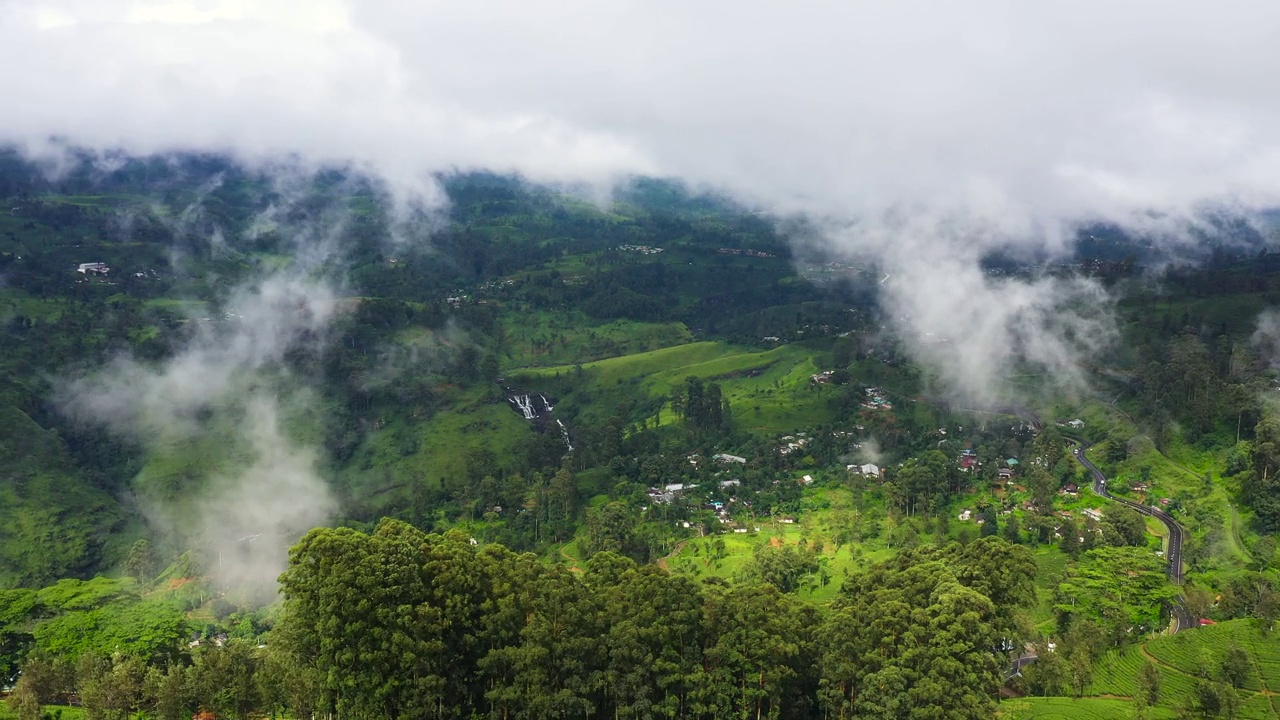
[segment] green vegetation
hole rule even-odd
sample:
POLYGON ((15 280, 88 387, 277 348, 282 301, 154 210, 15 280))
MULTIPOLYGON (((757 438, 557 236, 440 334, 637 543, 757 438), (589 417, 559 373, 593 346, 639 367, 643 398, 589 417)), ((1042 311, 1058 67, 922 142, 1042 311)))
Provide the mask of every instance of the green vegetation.
MULTIPOLYGON (((1052 717, 1055 712, 1064 717, 1086 716, 1131 718, 1137 705, 1145 705, 1150 717, 1203 716, 1206 702, 1229 702, 1237 718, 1280 718, 1272 699, 1273 689, 1280 685, 1280 637, 1252 620, 1235 620, 1173 635, 1165 635, 1103 653, 1092 669, 1092 680, 1080 699, 1029 697, 1001 704, 1003 717, 1052 717)), ((1226 709, 1207 713, 1209 717, 1230 716, 1226 709)))
MULTIPOLYGON (((907 356, 879 302, 874 268, 800 264, 817 282, 803 280, 781 229, 726 202, 658 181, 636 180, 608 211, 559 192, 481 173, 445 177, 451 210, 426 241, 388 244, 388 235, 413 236, 374 184, 333 170, 298 182, 296 197, 281 197, 272 179, 218 158, 129 159, 110 172, 85 162, 54 184, 12 152, 0 163, 0 453, 0 668, 8 682, 23 671, 16 707, 82 700, 96 712, 174 716, 327 711, 370 717, 489 716, 895 716, 919 706, 919 716, 990 717, 1008 663, 1029 645, 1039 650, 999 711, 1006 717, 1269 717, 1280 661, 1266 630, 1279 618, 1280 416, 1271 405, 1276 373, 1253 338, 1255 313, 1280 301, 1280 265, 1273 256, 1218 252, 1198 270, 1169 270, 1154 293, 1127 260, 1081 258, 1045 269, 995 263, 992 274, 1088 272, 1117 296, 1122 343, 1090 360, 1090 394, 1058 397, 1042 371, 1017 369, 1004 379, 1028 407, 962 409, 934 396, 935 380, 907 356), (261 509, 209 504, 213 484, 240 476, 263 455, 254 421, 265 399, 276 416, 270 443, 301 450, 310 487, 334 496, 337 513, 294 548, 285 602, 259 606, 252 588, 227 582, 200 533, 261 509), (1163 575, 1164 527, 1093 494, 1063 435, 1089 440, 1115 494, 1168 509, 1185 529, 1186 584, 1176 588, 1163 575), (255 337, 238 315, 245 289, 278 280, 325 290, 269 306, 256 321, 305 318, 336 292, 332 315, 294 336, 255 337), (184 367, 193 349, 226 360, 229 380, 204 397, 207 365, 155 385, 162 372, 184 367), (1214 627, 1163 637, 1176 598, 1214 627), (311 264, 298 239, 323 235, 343 263, 311 264), (90 261, 110 265, 108 274, 76 271, 90 261)), ((282 553, 311 525, 268 534, 282 553)), ((236 551, 250 556, 263 528, 248 527, 236 551)))
MULTIPOLYGON (((1134 716, 1131 704, 1124 700, 1097 698, 1052 698, 1023 698, 1002 703, 998 717, 1002 720, 1128 720, 1134 716)), ((1152 720, 1177 717, 1175 713, 1158 708, 1152 710, 1148 716, 1152 720)))

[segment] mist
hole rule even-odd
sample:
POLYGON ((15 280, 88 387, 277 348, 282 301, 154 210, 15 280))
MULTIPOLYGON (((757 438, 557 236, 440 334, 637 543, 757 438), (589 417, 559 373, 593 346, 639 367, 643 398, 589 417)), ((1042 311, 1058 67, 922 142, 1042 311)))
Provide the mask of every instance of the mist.
POLYGON ((319 467, 320 454, 309 441, 306 416, 316 410, 316 399, 306 390, 307 378, 291 378, 285 358, 290 353, 322 351, 327 329, 339 308, 335 285, 316 276, 312 267, 299 261, 292 268, 254 279, 234 289, 213 317, 192 317, 186 325, 193 329, 183 345, 167 360, 156 365, 123 355, 105 366, 66 378, 57 393, 64 412, 83 421, 98 423, 148 449, 148 457, 177 458, 190 463, 178 478, 145 467, 135 484, 136 502, 151 528, 171 547, 197 549, 218 584, 262 601, 274 596, 276 576, 285 568, 287 549, 305 531, 328 520, 338 508, 319 467), (198 458, 204 442, 217 446, 213 459, 189 460, 188 453, 198 458))
POLYGON ((1199 243, 1202 218, 1224 211, 1244 215, 1280 204, 1280 99, 1260 92, 1280 62, 1280 6, 1258 0, 1229 0, 1208 9, 1190 0, 1013 4, 989 0, 964 3, 702 2, 697 4, 487 0, 468 3, 413 3, 402 0, 282 2, 103 0, 53 0, 35 5, 0 1, 0 60, 25 70, 0 77, 0 91, 17 111, 0 118, 0 138, 52 159, 67 145, 141 153, 189 150, 225 152, 248 164, 335 163, 382 179, 396 209, 432 210, 444 204, 436 173, 479 169, 588 188, 597 198, 635 174, 676 178, 783 217, 823 218, 827 252, 869 256, 891 275, 884 288, 885 305, 907 347, 943 379, 945 392, 983 403, 1008 393, 999 380, 1021 363, 1073 392, 1083 386, 1080 367, 1114 339, 1109 296, 1085 278, 983 276, 979 262, 984 252, 1008 248, 1053 259, 1069 252, 1078 227, 1101 222, 1135 230, 1169 247, 1199 243))

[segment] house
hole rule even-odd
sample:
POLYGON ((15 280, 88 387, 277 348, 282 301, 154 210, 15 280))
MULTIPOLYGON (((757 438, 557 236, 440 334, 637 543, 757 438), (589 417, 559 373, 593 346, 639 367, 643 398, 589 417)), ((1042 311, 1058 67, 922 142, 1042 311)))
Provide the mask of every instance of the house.
POLYGON ((1084 515, 1096 522, 1100 522, 1102 518, 1103 514, 1101 510, 1093 508, 1090 508, 1083 510, 1084 515))
POLYGON ((998 470, 998 475, 999 479, 1006 481, 1011 480, 1014 474, 1013 470, 1009 468, 1002 468, 998 470))
POLYGON ((1070 428, 1078 430, 1084 428, 1085 422, 1077 418, 1069 421, 1065 424, 1070 428))
POLYGON ((77 272, 84 274, 89 274, 106 275, 110 269, 105 263, 99 262, 94 262, 90 263, 82 263, 78 265, 77 272))
POLYGON ((880 469, 877 465, 870 463, 869 463, 858 466, 858 472, 863 475, 874 476, 880 476, 880 469))
POLYGON ((721 488, 736 487, 741 486, 741 481, 737 479, 732 479, 728 480, 722 481, 719 484, 721 488))
POLYGON ((964 471, 970 471, 978 466, 977 458, 973 455, 963 455, 960 459, 960 468, 964 471))
POLYGON ((649 488, 647 492, 650 502, 657 504, 664 504, 672 502, 675 496, 674 493, 668 492, 664 492, 656 488, 649 488))
POLYGON ((1078 494, 1078 486, 1073 483, 1069 483, 1063 488, 1062 493, 1064 494, 1073 496, 1078 494))
POLYGON ((966 522, 970 520, 972 516, 972 512, 966 508, 958 515, 958 519, 963 522, 966 522))
POLYGON ((729 463, 729 462, 741 464, 745 464, 748 460, 746 458, 724 453, 721 453, 713 455, 713 459, 723 463, 729 463))
POLYGON ((801 482, 806 485, 810 485, 815 481, 811 475, 806 474, 801 478, 801 482))
POLYGON ((690 490, 699 487, 695 484, 688 484, 688 485, 676 483, 677 484, 669 484, 664 486, 664 491, 668 493, 677 494, 686 490, 690 490))

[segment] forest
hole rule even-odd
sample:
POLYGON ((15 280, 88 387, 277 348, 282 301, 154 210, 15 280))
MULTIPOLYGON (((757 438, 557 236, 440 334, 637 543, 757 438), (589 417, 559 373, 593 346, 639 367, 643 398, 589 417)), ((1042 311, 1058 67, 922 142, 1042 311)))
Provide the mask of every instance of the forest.
POLYGON ((1074 255, 1049 261, 988 257, 993 277, 1088 277, 1114 295, 1119 342, 1089 358, 1087 390, 1063 390, 1041 367, 1019 367, 1006 378, 1009 404, 983 407, 946 393, 939 375, 895 334, 873 264, 811 255, 812 228, 769 222, 730 201, 662 180, 633 180, 607 206, 513 177, 461 172, 439 177, 450 204, 436 217, 398 215, 384 187, 345 169, 298 173, 291 184, 213 154, 128 159, 106 168, 89 156, 56 177, 14 151, 0 155, 0 685, 14 717, 527 717, 870 718, 899 717, 1280 717, 1268 703, 1280 605, 1280 410, 1270 309, 1280 302, 1280 264, 1267 236, 1226 236, 1194 264, 1153 266, 1147 243, 1090 227, 1074 255), (1168 512, 1183 531, 1180 583, 1169 575, 1167 527, 1098 493, 1074 450, 1082 446, 1105 473, 1110 494, 1168 512), (1179 613, 1214 625, 1180 628, 1179 613))

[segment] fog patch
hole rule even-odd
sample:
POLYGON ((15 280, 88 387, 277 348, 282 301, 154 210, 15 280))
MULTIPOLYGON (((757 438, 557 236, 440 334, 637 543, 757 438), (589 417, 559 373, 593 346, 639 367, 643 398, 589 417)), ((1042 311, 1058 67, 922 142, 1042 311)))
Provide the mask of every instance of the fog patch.
POLYGON ((328 327, 340 305, 333 285, 299 269, 250 282, 234 291, 215 316, 188 321, 194 327, 183 347, 163 363, 151 364, 123 355, 102 368, 77 375, 62 384, 57 395, 65 412, 82 420, 99 423, 141 444, 151 457, 187 452, 212 438, 219 450, 212 467, 195 464, 169 487, 138 487, 138 502, 151 524, 178 548, 195 547, 207 559, 210 571, 223 587, 237 587, 263 599, 275 594, 275 577, 284 569, 287 547, 306 529, 325 522, 337 508, 326 483, 317 470, 317 452, 296 440, 300 433, 288 431, 284 418, 306 414, 285 412, 312 401, 289 374, 286 359, 292 353, 319 352, 326 340, 328 327))
MULTIPOLYGON (((829 248, 847 257, 857 257, 876 266, 881 306, 889 327, 907 351, 936 377, 940 387, 929 389, 960 402, 991 406, 1020 400, 1007 378, 1019 369, 1044 373, 1053 388, 1078 394, 1089 389, 1083 365, 1118 339, 1112 298, 1100 282, 1084 276, 1043 271, 1012 275, 984 269, 981 260, 985 252, 1001 248, 1002 237, 1019 228, 933 217, 922 212, 917 216, 889 217, 875 223, 862 223, 831 229, 824 234, 829 248)), ((1063 228, 1024 226, 1025 232, 1038 232, 1052 247, 1065 232, 1063 228)))
POLYGON ((1280 368, 1280 309, 1274 308, 1269 308, 1260 313, 1256 322, 1257 326, 1250 343, 1255 347, 1262 358, 1274 368, 1280 368))

